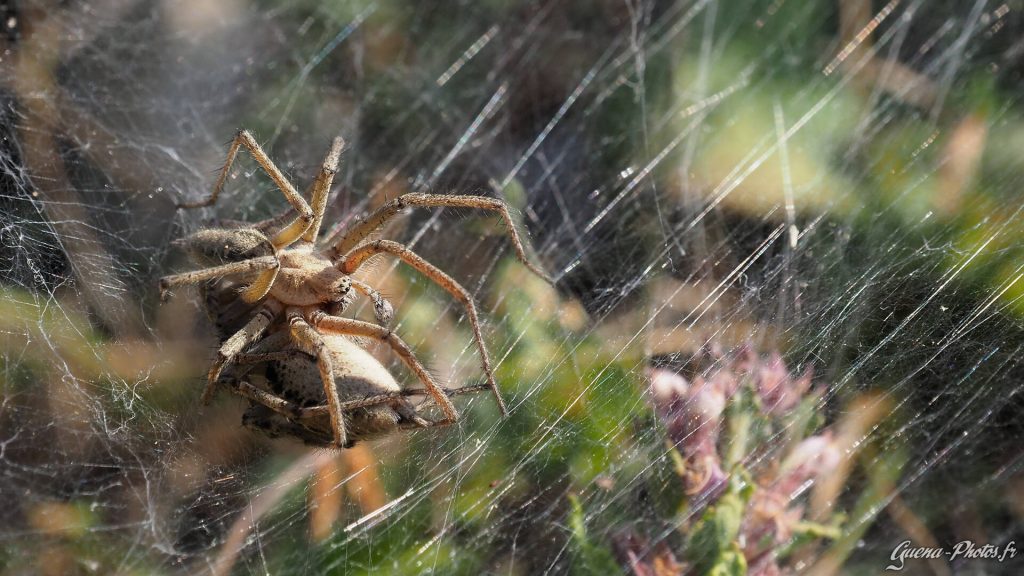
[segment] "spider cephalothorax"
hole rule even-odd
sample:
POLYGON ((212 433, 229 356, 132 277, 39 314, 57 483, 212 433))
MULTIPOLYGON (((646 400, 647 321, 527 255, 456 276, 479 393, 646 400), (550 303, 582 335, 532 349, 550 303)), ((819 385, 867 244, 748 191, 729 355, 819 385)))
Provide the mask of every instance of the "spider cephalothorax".
MULTIPOLYGON (((229 148, 228 159, 208 199, 181 207, 210 206, 216 201, 239 149, 245 147, 276 184, 298 215, 293 218, 277 219, 241 227, 202 230, 179 241, 195 262, 208 268, 160 279, 161 294, 181 285, 204 284, 208 311, 213 316, 230 316, 239 327, 224 338, 209 373, 204 402, 209 400, 224 370, 248 350, 247 363, 269 365, 272 373, 264 388, 236 378, 231 387, 273 414, 256 409, 270 425, 288 429, 296 425, 312 432, 327 413, 332 446, 345 447, 356 439, 407 425, 423 427, 454 422, 459 416, 449 398, 451 391, 440 387, 420 364, 406 344, 387 327, 393 313, 390 305, 374 288, 350 276, 378 253, 394 256, 434 281, 462 304, 470 321, 488 383, 503 414, 506 410, 496 385, 481 334, 476 308, 468 292, 459 283, 403 245, 389 240, 368 240, 372 234, 406 207, 461 207, 496 211, 503 219, 519 259, 536 274, 545 275, 528 261, 506 206, 499 200, 478 196, 406 194, 388 202, 363 219, 317 244, 330 187, 339 163, 344 141, 335 139, 312 186, 309 204, 295 189, 247 131, 240 131, 229 148), (426 421, 413 410, 386 369, 351 338, 374 338, 388 345, 418 377, 445 417, 437 422, 426 421), (357 292, 372 299, 378 324, 340 316, 357 292), (295 399, 283 398, 308 384, 312 365, 318 375, 324 396, 303 392, 295 399), (386 408, 352 412, 379 405, 386 408)), ((253 371, 239 370, 241 377, 253 371)))

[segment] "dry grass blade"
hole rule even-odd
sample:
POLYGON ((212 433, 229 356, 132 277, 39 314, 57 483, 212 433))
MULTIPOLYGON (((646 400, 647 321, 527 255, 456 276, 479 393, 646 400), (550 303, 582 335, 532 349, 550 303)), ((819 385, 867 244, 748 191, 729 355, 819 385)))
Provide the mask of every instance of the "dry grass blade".
POLYGON ((33 188, 71 266, 79 280, 78 284, 88 302, 107 328, 119 336, 137 337, 143 334, 141 319, 129 301, 130 291, 119 278, 114 260, 96 234, 84 205, 67 177, 67 168, 58 150, 56 136, 59 127, 57 106, 52 95, 59 93, 54 75, 59 62, 63 24, 57 12, 27 11, 32 21, 18 46, 13 67, 11 85, 24 111, 25 119, 18 127, 18 137, 23 151, 25 167, 33 188))
POLYGON ((232 525, 225 541, 211 569, 213 576, 227 576, 231 571, 250 534, 263 516, 273 509, 288 493, 316 471, 330 464, 334 458, 333 454, 326 452, 311 452, 296 461, 277 477, 271 486, 250 501, 249 506, 232 525))

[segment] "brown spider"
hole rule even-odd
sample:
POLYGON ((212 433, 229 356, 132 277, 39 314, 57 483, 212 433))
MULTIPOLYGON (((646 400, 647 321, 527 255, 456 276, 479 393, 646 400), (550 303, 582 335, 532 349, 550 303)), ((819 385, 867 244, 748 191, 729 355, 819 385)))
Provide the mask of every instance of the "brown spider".
MULTIPOLYGON (((241 306, 260 304, 239 330, 223 341, 209 375, 202 402, 209 402, 223 370, 283 317, 288 326, 275 329, 272 339, 286 333, 290 345, 316 359, 316 366, 325 394, 333 447, 349 446, 343 412, 353 404, 342 402, 337 383, 352 387, 358 381, 365 389, 344 391, 346 398, 363 391, 391 401, 399 390, 385 368, 363 349, 340 336, 376 338, 388 344, 417 375, 445 417, 431 424, 401 408, 402 416, 417 425, 440 425, 454 423, 459 417, 447 391, 435 383, 404 342, 387 327, 339 315, 353 299, 353 289, 373 299, 378 320, 382 325, 390 321, 391 307, 372 287, 350 276, 376 254, 391 254, 428 277, 463 304, 477 343, 487 381, 503 415, 508 414, 495 381, 481 332, 476 308, 468 292, 459 283, 403 245, 389 240, 367 240, 372 234, 407 207, 461 207, 496 211, 503 219, 518 258, 537 275, 548 277, 528 260, 506 205, 499 200, 480 196, 458 196, 411 193, 395 198, 354 224, 337 232, 318 246, 317 241, 327 203, 329 189, 339 164, 344 142, 336 137, 312 185, 310 203, 299 194, 247 130, 240 130, 230 146, 226 162, 209 197, 201 202, 178 204, 182 209, 214 205, 240 148, 245 147, 284 195, 298 215, 272 235, 270 222, 242 228, 213 228, 199 231, 179 241, 195 261, 207 268, 160 279, 161 298, 174 287, 232 277, 250 279, 236 296, 241 306)), ((239 385, 236 390, 281 415, 297 415, 279 402, 288 401, 258 389, 250 390, 239 385)), ((301 377, 301 365, 290 365, 296 375, 284 382, 293 386, 301 377)))
MULTIPOLYGON (((242 418, 244 426, 272 437, 289 436, 301 440, 308 445, 323 447, 333 446, 333 434, 316 360, 293 345, 289 334, 283 329, 260 341, 247 352, 237 356, 234 369, 219 380, 252 403, 242 418)), ((368 439, 401 429, 430 427, 450 422, 433 422, 422 418, 407 397, 429 393, 422 389, 401 389, 392 376, 371 356, 348 336, 324 335, 324 340, 334 362, 334 372, 341 400, 339 406, 345 414, 345 429, 348 447, 359 440, 368 439)), ((483 391, 491 388, 486 384, 444 391, 449 395, 483 391)), ((407 361, 417 371, 424 370, 412 358, 407 361)))

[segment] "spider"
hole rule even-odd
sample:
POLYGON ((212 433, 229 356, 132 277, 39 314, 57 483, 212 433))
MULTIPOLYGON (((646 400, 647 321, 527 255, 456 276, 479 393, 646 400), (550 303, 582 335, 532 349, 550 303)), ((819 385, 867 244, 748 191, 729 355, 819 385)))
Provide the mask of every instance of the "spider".
MULTIPOLYGON (((324 392, 315 359, 293 345, 287 332, 282 330, 270 335, 236 358, 234 369, 219 380, 252 403, 243 416, 243 425, 274 438, 289 435, 317 448, 331 446, 333 441, 324 392)), ((345 415, 345 429, 348 447, 359 440, 368 439, 401 429, 430 427, 449 423, 430 421, 422 417, 408 400, 410 396, 426 394, 424 389, 401 389, 392 376, 356 342, 346 336, 324 335, 324 341, 334 360, 334 372, 341 400, 340 407, 345 415)), ((449 395, 477 392, 490 389, 487 383, 444 391, 449 395)), ((403 357, 415 372, 426 372, 413 357, 403 357)))
MULTIPOLYGON (((289 436, 316 447, 331 447, 332 437, 322 381, 314 358, 294 346, 287 331, 278 324, 270 328, 272 333, 235 358, 234 367, 228 366, 217 382, 250 401, 250 406, 241 419, 244 426, 273 438, 289 436)), ((426 394, 424 389, 401 389, 388 372, 348 337, 326 335, 324 341, 334 360, 334 372, 344 415, 347 445, 396 430, 441 425, 421 417, 405 397, 426 394)), ((205 283, 201 287, 205 308, 222 341, 235 332, 250 318, 254 305, 246 303, 237 297, 239 284, 227 277, 205 283)), ((490 386, 483 384, 444 391, 450 395, 488 390, 490 386)), ((274 219, 253 226, 263 231, 274 226, 274 219)), ((378 321, 385 325, 391 317, 379 315, 381 309, 375 306, 378 321)), ((413 370, 426 372, 412 359, 413 370)), ((340 303, 342 311, 348 303, 340 303)))
MULTIPOLYGON (((270 334, 250 347, 222 372, 217 382, 250 401, 242 420, 243 425, 272 438, 291 436, 311 445, 321 447, 330 446, 333 441, 328 414, 324 409, 326 398, 315 358, 295 347, 284 323, 277 323, 269 328, 270 334)), ((326 335, 323 340, 332 356, 333 370, 343 413, 347 445, 398 429, 433 426, 431 422, 419 417, 406 399, 395 394, 400 389, 391 376, 371 357, 367 360, 363 351, 343 337, 326 335), (357 355, 362 362, 349 361, 357 355)), ((246 303, 238 297, 240 283, 230 278, 219 278, 200 285, 205 309, 222 343, 250 320, 257 304, 246 303)), ((381 298, 382 306, 375 306, 378 322, 387 326, 391 312, 390 304, 381 298)), ((276 219, 252 225, 262 232, 269 232, 275 225, 276 219)), ((334 313, 340 314, 348 304, 342 301, 334 313)), ((485 385, 470 387, 478 391, 489 388, 485 385)), ((423 394, 425 389, 404 391, 423 394)))
MULTIPOLYGON (((333 336, 373 338, 386 343, 415 372, 444 417, 430 426, 454 423, 459 417, 447 390, 436 384, 404 342, 386 326, 391 318, 391 305, 371 286, 350 276, 371 258, 384 253, 397 258, 435 282, 462 304, 469 319, 489 389, 494 395, 503 416, 508 412, 496 384, 481 331, 477 311, 470 294, 454 279, 397 241, 369 238, 406 207, 448 207, 473 208, 497 212, 503 220, 517 256, 530 270, 549 281, 547 275, 529 261, 505 203, 489 197, 409 193, 392 199, 362 219, 317 243, 332 182, 338 168, 344 144, 343 138, 335 138, 312 185, 308 204, 246 129, 238 132, 230 145, 226 160, 210 195, 203 201, 178 204, 179 208, 195 208, 213 205, 222 191, 232 165, 240 150, 244 147, 276 185, 297 215, 284 217, 277 232, 273 220, 246 227, 204 229, 186 237, 178 242, 203 269, 164 277, 160 281, 161 299, 166 299, 171 288, 232 277, 246 279, 237 292, 238 307, 256 306, 242 327, 222 342, 210 371, 201 401, 209 403, 222 373, 243 351, 261 340, 271 326, 279 326, 268 339, 276 346, 287 344, 315 359, 326 402, 324 408, 330 419, 331 445, 340 448, 351 444, 346 434, 344 411, 353 407, 340 399, 359 392, 393 395, 397 387, 383 366, 353 341, 333 336), (356 292, 373 300, 378 324, 340 316, 356 292), (359 380, 366 390, 339 390, 338 381, 349 387, 359 380)), ((272 410, 286 400, 271 394, 252 393, 250 399, 272 410)), ((417 425, 427 425, 426 421, 408 412, 402 416, 417 425)), ((304 377, 296 376, 286 381, 293 385, 304 377)), ((253 392, 239 385, 235 390, 253 392)))

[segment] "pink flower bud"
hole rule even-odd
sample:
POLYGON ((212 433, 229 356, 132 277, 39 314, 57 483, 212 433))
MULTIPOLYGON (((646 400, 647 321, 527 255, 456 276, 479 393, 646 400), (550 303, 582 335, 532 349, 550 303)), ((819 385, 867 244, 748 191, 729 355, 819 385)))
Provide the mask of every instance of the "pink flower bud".
POLYGON ((689 387, 689 384, 685 378, 680 375, 670 371, 661 369, 648 369, 647 373, 650 383, 650 388, 653 399, 656 405, 667 405, 678 399, 685 398, 689 387))
POLYGON ((800 484, 809 479, 829 474, 836 470, 842 459, 842 454, 833 437, 832 431, 828 430, 818 435, 809 437, 800 442, 787 457, 782 464, 782 474, 786 477, 791 477, 800 484))
POLYGON ((722 417, 726 404, 725 394, 719 389, 702 380, 698 379, 690 389, 685 408, 685 435, 682 446, 683 453, 687 455, 715 453, 722 417))
POLYGON ((717 453, 697 455, 687 459, 687 467, 684 482, 686 494, 698 505, 705 505, 715 502, 725 491, 728 484, 728 475, 721 467, 717 453))
POLYGON ((812 376, 811 371, 806 371, 799 379, 793 380, 781 356, 777 353, 773 353, 765 362, 759 364, 754 372, 757 379, 757 391, 767 412, 777 414, 787 412, 797 405, 810 387, 812 376))

